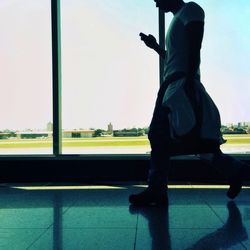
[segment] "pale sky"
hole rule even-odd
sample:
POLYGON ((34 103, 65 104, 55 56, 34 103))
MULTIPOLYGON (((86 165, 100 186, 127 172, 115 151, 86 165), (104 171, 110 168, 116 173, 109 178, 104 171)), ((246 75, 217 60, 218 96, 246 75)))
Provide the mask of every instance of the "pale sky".
MULTIPOLYGON (((62 102, 63 128, 102 128, 106 129, 109 122, 113 123, 115 129, 130 127, 143 127, 149 125, 153 110, 159 82, 158 71, 158 56, 141 42, 139 36, 139 32, 150 33, 158 37, 158 13, 153 0, 61 0, 62 4, 62 102)), ((1 120, 0 129, 45 128, 47 123, 52 120, 51 44, 50 23, 50 0, 0 0, 0 29, 2 36, 0 40, 1 91, 0 106, 1 120)), ((242 121, 250 121, 250 75, 248 63, 250 56, 250 29, 248 23, 250 12, 250 0, 208 0, 198 0, 197 2, 204 8, 206 15, 205 32, 203 45, 201 54, 202 58, 201 71, 203 83, 219 108, 223 123, 236 123, 242 121)), ((172 14, 166 14, 166 30, 172 15, 172 14)))

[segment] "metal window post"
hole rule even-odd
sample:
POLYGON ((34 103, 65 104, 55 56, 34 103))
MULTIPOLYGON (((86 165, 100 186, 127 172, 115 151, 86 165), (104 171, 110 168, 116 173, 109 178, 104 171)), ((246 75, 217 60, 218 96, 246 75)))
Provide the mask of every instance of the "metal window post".
POLYGON ((61 40, 60 17, 60 0, 51 0, 51 12, 52 34, 52 66, 53 88, 53 153, 56 157, 62 153, 62 139, 61 104, 61 40))
MULTIPOLYGON (((159 9, 159 40, 159 44, 162 49, 165 49, 165 15, 164 11, 163 11, 159 9)), ((160 85, 163 83, 163 79, 164 65, 164 59, 160 57, 159 58, 159 63, 160 85)))

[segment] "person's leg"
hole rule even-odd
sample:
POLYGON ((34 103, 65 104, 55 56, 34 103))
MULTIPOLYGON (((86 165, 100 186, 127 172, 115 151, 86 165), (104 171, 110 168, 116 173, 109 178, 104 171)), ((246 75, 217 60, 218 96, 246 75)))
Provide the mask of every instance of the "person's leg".
POLYGON ((132 195, 129 198, 130 203, 137 205, 150 205, 151 203, 162 204, 167 204, 168 201, 167 196, 167 184, 168 172, 170 164, 170 157, 167 149, 169 143, 170 135, 169 131, 168 110, 162 106, 161 102, 163 93, 165 93, 166 86, 163 85, 160 89, 158 95, 152 119, 148 136, 151 146, 151 154, 150 165, 148 175, 148 188, 140 194, 132 195))
POLYGON ((168 174, 170 166, 170 158, 166 151, 162 150, 162 147, 160 150, 156 148, 152 148, 151 154, 150 165, 148 173, 148 184, 149 188, 160 189, 165 189, 167 188, 168 178, 168 174))
MULTIPOLYGON (((219 149, 217 153, 211 154, 206 158, 206 162, 207 162, 211 165, 219 172, 226 177, 229 183, 230 187, 227 193, 227 196, 232 199, 233 199, 238 195, 241 190, 244 177, 248 170, 248 165, 244 163, 229 155, 225 154, 220 150, 219 149)), ((204 159, 204 155, 201 155, 201 159, 205 160, 204 159)))
MULTIPOLYGON (((169 132, 168 121, 166 118, 163 124, 162 122, 162 126, 157 126, 153 127, 151 122, 151 125, 148 138, 149 137, 151 148, 151 154, 150 165, 148 175, 148 182, 149 188, 160 189, 166 189, 167 187, 169 168, 170 170, 170 156, 168 152, 169 138, 169 132)), ((164 115, 167 117, 167 114, 164 115)))
POLYGON ((167 148, 165 143, 164 145, 164 133, 160 134, 158 131, 150 129, 150 134, 149 138, 151 145, 151 156, 149 169, 148 174, 148 186, 146 190, 141 193, 137 194, 130 195, 129 200, 131 204, 136 205, 168 205, 167 184, 168 178, 168 174, 170 163, 170 157, 167 152, 167 148))
POLYGON ((222 173, 230 180, 234 179, 234 178, 242 167, 242 162, 229 155, 225 154, 220 150, 216 153, 215 152, 212 161, 212 163, 216 169, 222 173))
POLYGON ((163 189, 167 187, 168 175, 169 170, 170 166, 170 156, 168 152, 168 148, 170 140, 170 132, 168 115, 169 111, 168 109, 162 106, 162 100, 168 85, 166 81, 161 87, 159 91, 153 115, 151 122, 149 131, 148 136, 150 142, 151 148, 151 153, 150 166, 148 174, 148 184, 150 188, 154 188, 163 189))
POLYGON ((214 154, 213 161, 212 163, 216 169, 217 169, 224 174, 227 178, 230 186, 227 192, 227 196, 232 199, 234 199, 240 192, 242 188, 243 182, 244 177, 247 172, 248 165, 244 163, 229 155, 227 155, 219 151, 218 153, 214 154))

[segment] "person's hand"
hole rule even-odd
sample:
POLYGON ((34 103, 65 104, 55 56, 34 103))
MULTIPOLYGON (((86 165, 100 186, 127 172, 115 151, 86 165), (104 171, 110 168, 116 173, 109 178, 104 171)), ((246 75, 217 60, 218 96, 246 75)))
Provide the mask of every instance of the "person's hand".
POLYGON ((153 35, 149 34, 150 35, 146 35, 143 33, 138 34, 140 35, 141 39, 146 45, 147 46, 150 48, 155 49, 158 45, 158 44, 155 37, 153 35))

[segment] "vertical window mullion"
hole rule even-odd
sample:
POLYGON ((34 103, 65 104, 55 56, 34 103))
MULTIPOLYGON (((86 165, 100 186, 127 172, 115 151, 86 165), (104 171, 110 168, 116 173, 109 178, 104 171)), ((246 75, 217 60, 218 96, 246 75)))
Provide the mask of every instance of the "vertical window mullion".
POLYGON ((56 156, 61 154, 62 150, 62 133, 61 110, 61 40, 60 17, 60 0, 51 0, 51 11, 52 33, 52 66, 53 88, 53 154, 56 156))

